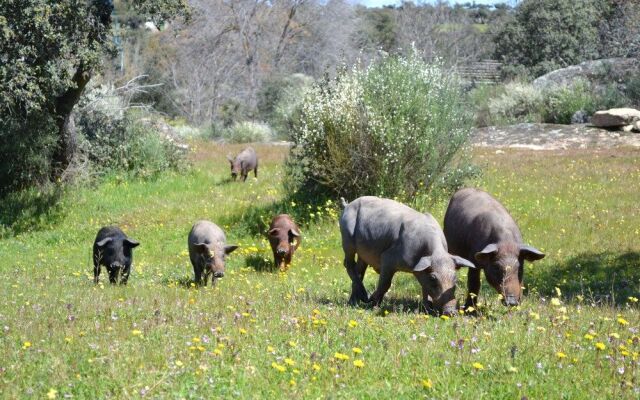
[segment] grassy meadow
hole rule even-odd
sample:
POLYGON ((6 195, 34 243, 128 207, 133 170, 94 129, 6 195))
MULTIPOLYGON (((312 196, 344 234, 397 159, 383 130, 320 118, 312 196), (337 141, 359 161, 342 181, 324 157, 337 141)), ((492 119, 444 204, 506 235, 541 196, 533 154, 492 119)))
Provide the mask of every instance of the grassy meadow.
MULTIPOLYGON (((281 187, 284 146, 255 146, 261 160, 258 180, 251 175, 245 184, 229 182, 229 167, 224 155, 241 147, 195 143, 191 169, 183 173, 168 173, 153 181, 127 181, 115 176, 101 184, 64 193, 58 206, 39 216, 13 215, 17 233, 0 241, 0 398, 307 398, 576 399, 599 398, 634 399, 640 398, 640 203, 640 149, 624 149, 534 152, 518 150, 475 149, 474 160, 484 171, 476 185, 489 191, 506 205, 520 225, 526 241, 544 251, 548 256, 536 264, 527 264, 525 274, 526 296, 522 306, 510 310, 501 305, 495 292, 483 286, 481 317, 436 318, 419 311, 420 287, 411 275, 398 273, 381 309, 346 305, 351 285, 344 268, 337 221, 340 210, 332 203, 309 208, 284 199, 281 187), (186 238, 194 220, 206 218, 225 228, 229 242, 242 247, 228 257, 226 277, 213 287, 197 288, 190 284, 193 274, 187 253, 186 238), (142 244, 134 252, 134 264, 128 287, 109 286, 104 270, 98 287, 92 283, 91 246, 99 227, 114 223, 142 244), (302 244, 287 274, 271 270, 271 253, 263 229, 276 211, 289 212, 302 218, 302 244), (38 220, 37 229, 28 229, 31 220, 38 220)), ((446 206, 444 200, 428 209, 441 222, 446 206)), ((457 295, 461 301, 466 293, 465 274, 460 273, 457 295)), ((376 274, 370 269, 364 281, 370 292, 376 284, 376 274)))

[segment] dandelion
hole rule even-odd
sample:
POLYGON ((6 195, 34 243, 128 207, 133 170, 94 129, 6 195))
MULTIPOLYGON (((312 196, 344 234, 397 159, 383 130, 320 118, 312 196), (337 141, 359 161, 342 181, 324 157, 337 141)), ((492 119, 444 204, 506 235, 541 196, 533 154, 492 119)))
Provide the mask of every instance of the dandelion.
POLYGON ((365 365, 363 360, 354 360, 353 363, 354 366, 358 368, 363 368, 364 366, 365 365))
POLYGON ((178 367, 182 367, 184 365, 180 360, 176 360, 178 361, 175 361, 175 365, 178 367))
POLYGON ((478 362, 474 362, 472 365, 474 369, 479 370, 483 370, 484 368, 483 364, 482 364, 478 362))
POLYGON ((267 346, 267 352, 270 353, 274 353, 275 351, 275 350, 272 346, 268 345, 270 346, 267 346))
POLYGON ((221 354, 222 356, 222 352, 221 349, 217 348, 213 350, 214 355, 220 356, 221 354))
POLYGON ((286 367, 279 364, 275 362, 272 362, 271 366, 275 369, 280 372, 284 372, 286 371, 286 367))
POLYGON ((620 316, 617 320, 618 323, 623 326, 628 325, 629 323, 628 321, 621 317, 620 316))
POLYGON ((293 366, 297 363, 295 361, 289 358, 285 358, 284 360, 285 364, 290 365, 288 366, 293 366))
POLYGON ((296 385, 296 381, 292 379, 289 381, 289 383, 291 386, 295 386, 296 385))
POLYGON ((142 331, 135 329, 136 330, 132 330, 131 333, 134 336, 140 336, 142 333, 142 331))
POLYGON ((599 350, 605 350, 606 348, 605 344, 601 342, 597 342, 595 345, 596 349, 599 350))
POLYGON ((594 338, 594 336, 588 333, 584 335, 584 338, 588 340, 593 340, 594 338))
POLYGON ((25 341, 23 344, 22 348, 26 350, 27 349, 31 347, 32 345, 32 343, 28 341, 25 341))
POLYGON ((314 363, 312 366, 313 370, 316 371, 320 371, 321 369, 321 368, 318 364, 314 363))
POLYGON ((243 328, 240 328, 239 330, 240 334, 244 334, 243 335, 247 334, 247 330, 243 328))
POLYGON ((348 324, 350 328, 354 328, 358 326, 358 323, 354 320, 350 320, 348 324))
POLYGON ((55 399, 57 396, 58 391, 52 388, 47 392, 47 398, 50 399, 55 399))
POLYGON ((567 357, 567 355, 565 353, 561 352, 557 352, 556 355, 559 359, 563 359, 567 357))
POLYGON ((295 348, 297 345, 297 343, 293 341, 289 341, 288 343, 290 347, 291 347, 295 348))
POLYGON ((441 319, 446 321, 447 320, 451 319, 450 318, 450 317, 446 315, 443 315, 439 317, 441 318, 441 319))
POLYGON ((422 379, 422 385, 424 389, 431 389, 433 388, 433 384, 431 380, 432 379, 422 379))
POLYGON ((361 354, 362 353, 362 349, 358 347, 353 347, 352 349, 353 353, 357 354, 361 354))
POLYGON ((334 355, 335 358, 339 360, 348 360, 350 357, 347 355, 342 353, 336 352, 334 355))

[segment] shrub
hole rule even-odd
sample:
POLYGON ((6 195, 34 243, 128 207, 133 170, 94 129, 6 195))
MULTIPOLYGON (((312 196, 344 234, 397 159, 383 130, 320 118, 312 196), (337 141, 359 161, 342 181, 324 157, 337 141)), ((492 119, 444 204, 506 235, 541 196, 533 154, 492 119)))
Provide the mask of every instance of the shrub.
POLYGON ((542 92, 529 84, 515 82, 505 84, 503 94, 489 102, 489 112, 501 124, 509 124, 521 122, 542 122, 542 113, 544 96, 542 92))
POLYGON ((95 172, 100 175, 115 171, 126 172, 134 176, 148 177, 153 176, 164 170, 179 168, 183 160, 182 151, 172 143, 163 137, 148 123, 137 114, 128 109, 122 98, 118 96, 109 88, 102 87, 93 90, 83 99, 82 106, 76 114, 76 125, 79 129, 81 142, 80 146, 95 172))
POLYGON ((366 68, 355 67, 350 70, 342 70, 336 78, 316 84, 309 92, 302 106, 299 120, 294 123, 292 131, 294 146, 287 162, 286 185, 289 191, 304 193, 312 197, 317 194, 326 195, 331 193, 351 198, 371 194, 415 202, 415 196, 425 196, 440 190, 452 191, 468 173, 451 183, 451 178, 468 169, 462 168, 466 159, 460 155, 470 135, 470 115, 466 110, 458 79, 444 70, 441 65, 428 65, 414 55, 408 58, 386 57, 366 68))
POLYGON ((588 81, 579 79, 568 85, 557 87, 543 91, 544 100, 543 115, 543 121, 549 123, 566 124, 570 124, 573 115, 578 111, 583 111, 588 115, 592 115, 596 110, 597 97, 594 96, 592 88, 588 81))
POLYGON ((266 124, 248 121, 243 121, 221 131, 221 137, 226 141, 231 143, 265 142, 271 140, 273 135, 270 127, 266 124))
POLYGON ((304 99, 306 92, 311 86, 313 82, 312 78, 303 74, 294 74, 284 77, 276 77, 266 81, 258 94, 258 102, 257 107, 259 116, 272 127, 277 137, 287 140, 290 136, 290 130, 293 122, 297 117, 298 110, 304 99))

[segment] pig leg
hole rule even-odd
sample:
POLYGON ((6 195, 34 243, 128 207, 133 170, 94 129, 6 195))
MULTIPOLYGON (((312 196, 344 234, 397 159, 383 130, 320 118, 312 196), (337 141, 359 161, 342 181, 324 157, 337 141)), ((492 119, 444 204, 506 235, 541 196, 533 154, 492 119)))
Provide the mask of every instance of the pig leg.
POLYGON ((119 268, 107 268, 109 275, 109 280, 111 284, 116 284, 117 282, 119 268))
POLYGON ((122 269, 122 272, 120 280, 120 284, 122 285, 126 285, 130 274, 130 266, 127 266, 122 269))
POLYGON ((473 269, 470 268, 468 271, 467 283, 468 289, 468 295, 464 307, 466 309, 470 307, 476 308, 477 297, 479 293, 481 285, 480 276, 481 268, 473 269))
POLYGON ((257 178, 258 172, 258 167, 256 163, 256 167, 254 169, 254 174, 255 178, 257 178))
POLYGON ((390 288, 392 279, 396 271, 395 266, 395 260, 397 260, 397 256, 391 252, 384 252, 381 257, 380 274, 376 289, 369 299, 375 306, 379 306, 382 301, 384 296, 390 288))
POLYGON ((352 282, 352 290, 349 302, 350 305, 356 305, 359 300, 364 302, 368 302, 368 297, 367 292, 360 277, 361 276, 358 272, 358 268, 355 259, 355 253, 349 251, 348 253, 345 249, 345 254, 344 265, 350 278, 352 282))

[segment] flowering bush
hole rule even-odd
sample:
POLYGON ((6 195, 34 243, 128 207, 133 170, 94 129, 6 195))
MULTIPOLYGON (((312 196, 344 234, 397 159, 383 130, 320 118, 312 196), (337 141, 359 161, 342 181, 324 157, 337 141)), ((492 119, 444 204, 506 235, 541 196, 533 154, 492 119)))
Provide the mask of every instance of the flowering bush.
POLYGON ((336 193, 351 199, 363 195, 378 195, 412 201, 416 196, 432 194, 436 190, 453 190, 472 172, 460 154, 468 140, 470 132, 470 115, 466 111, 457 78, 443 69, 441 65, 428 65, 416 56, 406 57, 385 57, 366 68, 358 66, 342 70, 336 78, 314 85, 303 102, 299 119, 294 122, 292 132, 293 148, 287 163, 287 188, 308 193, 336 193))
POLYGON ((223 130, 221 137, 230 143, 268 142, 273 138, 273 134, 271 128, 266 124, 249 121, 245 121, 241 122, 237 122, 232 126, 223 130))

